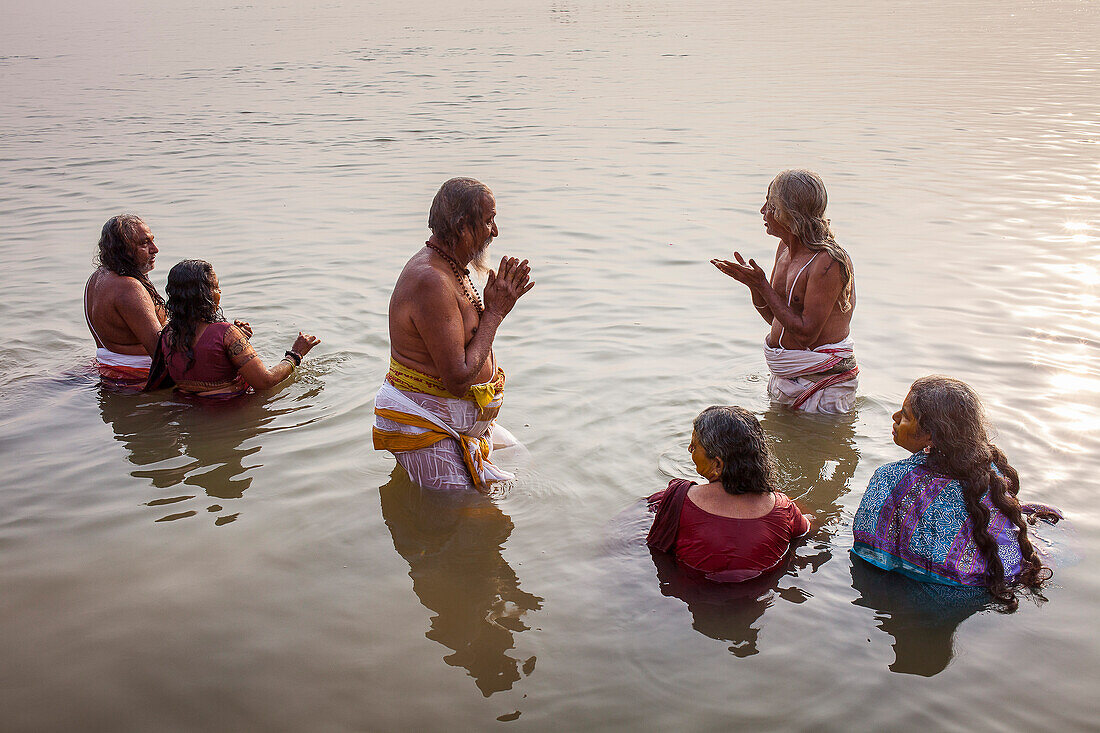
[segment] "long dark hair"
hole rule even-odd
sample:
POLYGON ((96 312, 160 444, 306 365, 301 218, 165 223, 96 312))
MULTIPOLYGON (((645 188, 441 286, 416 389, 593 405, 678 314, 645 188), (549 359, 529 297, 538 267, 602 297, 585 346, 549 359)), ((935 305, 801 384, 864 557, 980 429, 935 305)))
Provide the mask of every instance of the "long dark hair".
POLYGON ((168 295, 167 308, 169 319, 165 329, 168 339, 168 345, 177 350, 183 350, 188 360, 186 370, 194 365, 194 351, 193 344, 198 325, 202 323, 214 323, 224 321, 224 316, 214 297, 213 280, 215 272, 209 262, 201 260, 185 260, 176 264, 169 272, 166 291, 168 295))
POLYGON ((710 406, 695 419, 693 426, 696 439, 710 459, 722 458, 723 468, 720 478, 723 488, 728 494, 757 493, 767 493, 775 490, 775 469, 760 423, 752 413, 738 406, 710 406))
POLYGON ((910 406, 921 430, 932 437, 926 465, 932 472, 960 481, 966 508, 974 528, 974 539, 987 565, 986 587, 1006 613, 1016 610, 1018 603, 1013 585, 1022 585, 1036 592, 1052 575, 1052 571, 1044 566, 1030 541, 1017 497, 1019 486, 1018 473, 1008 462, 1004 453, 989 441, 983 407, 977 394, 965 383, 948 377, 934 375, 919 379, 910 387, 910 406), (987 492, 996 507, 1016 525, 1022 558, 1021 573, 1010 585, 998 553, 998 545, 989 531, 990 511, 981 502, 987 492))
POLYGON ((132 255, 133 243, 141 233, 141 227, 146 226, 141 218, 132 214, 120 214, 109 219, 103 226, 98 244, 98 251, 94 263, 104 267, 121 276, 131 277, 138 280, 152 298, 155 308, 159 311, 165 309, 165 300, 156 290, 145 272, 141 270, 135 262, 132 255))

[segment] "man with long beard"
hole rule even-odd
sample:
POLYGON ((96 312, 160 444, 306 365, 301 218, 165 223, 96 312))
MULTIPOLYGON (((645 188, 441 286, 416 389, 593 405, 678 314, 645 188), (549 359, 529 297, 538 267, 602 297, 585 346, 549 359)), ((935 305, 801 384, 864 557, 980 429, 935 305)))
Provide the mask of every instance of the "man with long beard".
POLYGON ((390 369, 375 401, 374 447, 392 452, 415 483, 428 488, 488 490, 493 483, 514 477, 490 463, 492 449, 515 440, 494 422, 502 402, 505 379, 491 348, 499 326, 519 298, 533 287, 528 261, 503 256, 497 271, 488 270, 483 303, 470 276, 470 264, 484 273, 489 245, 497 235, 495 198, 487 186, 471 178, 453 178, 442 185, 432 203, 428 223, 433 235, 409 261, 399 276, 389 303, 390 369))

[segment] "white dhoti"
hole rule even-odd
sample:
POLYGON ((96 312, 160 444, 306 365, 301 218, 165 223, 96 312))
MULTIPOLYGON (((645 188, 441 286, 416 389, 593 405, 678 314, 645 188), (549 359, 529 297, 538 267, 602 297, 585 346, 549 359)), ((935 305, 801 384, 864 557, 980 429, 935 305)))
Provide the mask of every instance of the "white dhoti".
POLYGON ((859 369, 854 363, 853 343, 850 337, 839 343, 823 345, 813 350, 797 350, 765 345, 765 356, 771 375, 768 386, 769 395, 775 400, 792 408, 809 412, 830 413, 842 413, 850 411, 854 403, 859 369))
MULTIPOLYGON (((428 488, 443 489, 474 489, 488 491, 492 483, 511 480, 515 476, 495 466, 490 459, 493 449, 515 444, 515 437, 494 422, 503 400, 503 389, 484 391, 482 402, 398 389, 387 378, 375 398, 374 448, 391 451, 415 483, 428 488)), ((484 385, 475 385, 475 390, 484 385)))

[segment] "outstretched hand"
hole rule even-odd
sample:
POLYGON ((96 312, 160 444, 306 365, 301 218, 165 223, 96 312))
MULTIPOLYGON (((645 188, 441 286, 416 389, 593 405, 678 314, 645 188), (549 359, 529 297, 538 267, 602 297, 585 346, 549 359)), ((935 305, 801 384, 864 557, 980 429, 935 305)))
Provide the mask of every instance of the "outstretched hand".
POLYGON ((320 343, 320 339, 309 334, 300 332, 291 349, 295 353, 300 357, 304 357, 312 348, 320 343))
POLYGON ((710 261, 717 269, 747 286, 753 290, 758 290, 769 283, 766 273, 753 259, 749 259, 747 263, 740 253, 734 252, 735 262, 715 258, 710 261))
POLYGON ((485 310, 494 312, 502 318, 508 314, 517 300, 535 285, 530 280, 530 268, 526 259, 521 262, 517 258, 503 257, 497 271, 489 270, 484 292, 485 310))

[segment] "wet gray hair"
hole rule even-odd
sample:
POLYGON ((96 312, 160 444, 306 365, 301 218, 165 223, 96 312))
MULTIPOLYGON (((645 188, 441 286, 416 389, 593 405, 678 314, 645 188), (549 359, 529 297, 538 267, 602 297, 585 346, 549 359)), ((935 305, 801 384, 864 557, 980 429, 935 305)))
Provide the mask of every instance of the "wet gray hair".
POLYGON ((769 185, 767 200, 776 212, 776 218, 802 241, 804 246, 813 251, 826 251, 841 267, 844 285, 838 300, 842 311, 846 312, 851 309, 852 283, 852 266, 848 255, 837 242, 825 214, 828 198, 824 183, 816 173, 802 169, 791 169, 780 172, 769 185))
POLYGON ((441 186, 433 200, 429 213, 428 224, 429 228, 442 244, 452 248, 458 244, 462 230, 472 221, 476 220, 482 214, 485 198, 493 196, 489 187, 473 178, 457 177, 447 181, 441 186))
POLYGON ((776 490, 776 473, 774 463, 768 449, 763 429, 755 416, 747 410, 738 406, 711 406, 702 412, 693 423, 696 440, 710 459, 722 458, 723 467, 720 479, 724 490, 730 494, 753 493, 768 493, 776 490))

